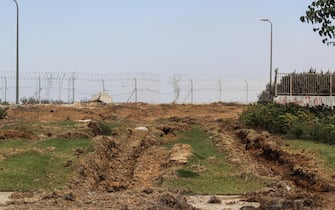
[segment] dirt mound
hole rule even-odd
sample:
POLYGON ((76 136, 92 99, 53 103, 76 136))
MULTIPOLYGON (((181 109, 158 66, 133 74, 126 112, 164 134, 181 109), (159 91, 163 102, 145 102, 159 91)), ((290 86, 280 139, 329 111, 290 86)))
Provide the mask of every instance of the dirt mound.
POLYGON ((167 151, 158 147, 159 143, 154 137, 149 135, 145 132, 135 130, 127 141, 118 141, 112 137, 102 136, 98 136, 93 139, 94 145, 94 152, 88 156, 85 160, 81 162, 80 174, 84 182, 89 184, 91 189, 112 192, 121 191, 129 189, 144 188, 152 186, 159 177, 163 170, 162 166, 163 162, 167 160, 167 151))
POLYGON ((269 168, 273 176, 280 177, 283 182, 279 185, 273 186, 277 191, 269 193, 265 196, 260 196, 259 202, 261 202, 263 209, 268 209, 270 205, 273 209, 277 206, 281 208, 287 208, 290 206, 300 208, 299 206, 306 206, 319 205, 321 201, 315 196, 315 193, 324 192, 331 192, 335 188, 328 183, 332 183, 320 175, 315 167, 315 163, 310 158, 300 154, 292 154, 283 150, 281 140, 274 137, 270 137, 267 132, 259 133, 251 129, 242 129, 237 131, 237 134, 245 146, 245 150, 256 158, 256 160, 269 168), (294 190, 290 190, 293 186, 298 188, 294 190), (302 192, 308 190, 308 192, 302 192))
MULTIPOLYGON (((161 131, 160 137, 161 136, 168 135, 172 136, 176 136, 177 134, 177 132, 182 132, 192 129, 191 124, 194 124, 194 122, 190 123, 186 123, 189 121, 188 118, 177 118, 175 117, 171 119, 166 120, 169 122, 160 122, 162 121, 161 119, 156 123, 159 124, 155 127, 156 129, 161 131), (171 123, 170 120, 174 121, 174 123, 171 123), (179 120, 176 120, 177 119, 179 120)), ((164 121, 166 121, 165 119, 164 121)))
POLYGON ((15 130, 1 130, 0 133, 0 139, 27 139, 34 140, 39 138, 31 132, 17 129, 15 130))
MULTIPOLYGON (((264 132, 260 133, 252 130, 238 130, 237 134, 234 132, 242 127, 236 120, 245 106, 229 106, 219 103, 207 105, 184 105, 168 104, 154 105, 139 103, 115 104, 102 105, 97 103, 89 104, 59 105, 42 105, 11 107, 8 111, 8 118, 1 120, 0 128, 18 127, 10 131, 0 130, 0 139, 33 139, 38 138, 28 131, 32 130, 41 138, 92 138, 93 144, 89 154, 81 159, 78 169, 78 174, 64 191, 32 194, 14 194, 12 203, 6 209, 118 209, 193 209, 185 201, 184 197, 171 193, 167 193, 161 188, 156 186, 163 181, 165 176, 169 177, 171 172, 175 165, 170 163, 171 155, 169 150, 161 145, 159 141, 166 142, 175 139, 181 132, 192 129, 192 125, 199 125, 210 134, 211 141, 219 150, 223 152, 230 162, 240 168, 241 173, 251 173, 264 179, 268 184, 267 188, 260 191, 246 194, 249 201, 261 202, 261 209, 313 209, 317 208, 334 209, 334 175, 325 176, 317 165, 315 160, 298 151, 292 152, 285 148, 281 139, 264 132), (108 134, 103 122, 119 125, 108 134), (133 129, 139 126, 146 126, 148 131, 140 131, 133 129), (33 130, 28 125, 26 131, 20 128, 33 123, 33 130), (67 121, 70 126, 62 127, 63 121, 67 121), (113 136, 99 136, 104 134, 113 136), (81 123, 71 123, 80 121, 81 123)), ((78 156, 85 150, 79 150, 74 152, 78 156)), ((217 161, 214 157, 207 161, 217 161)), ((182 151, 177 148, 176 155, 182 151)), ((230 203, 228 208, 232 207, 234 203, 230 203)), ((77 168, 77 163, 72 165, 77 168)))
POLYGON ((159 197, 158 204, 158 205, 151 207, 150 207, 145 210, 162 210, 160 209, 169 210, 197 210, 189 204, 188 205, 186 198, 182 196, 175 196, 171 194, 167 193, 168 194, 163 194, 159 197))
POLYGON ((57 134, 57 138, 64 139, 68 139, 83 138, 87 139, 90 138, 90 135, 82 132, 69 132, 64 134, 58 135, 57 134))
MULTIPOLYGON (((119 145, 113 138, 105 136, 100 136, 93 139, 94 147, 94 153, 90 154, 88 158, 81 162, 80 174, 89 185, 92 189, 109 190, 110 180, 112 180, 111 174, 113 169, 112 166, 112 161, 118 156, 119 150, 119 145)), ((118 188, 115 182, 114 187, 115 190, 122 188, 122 186, 118 185, 118 188)))

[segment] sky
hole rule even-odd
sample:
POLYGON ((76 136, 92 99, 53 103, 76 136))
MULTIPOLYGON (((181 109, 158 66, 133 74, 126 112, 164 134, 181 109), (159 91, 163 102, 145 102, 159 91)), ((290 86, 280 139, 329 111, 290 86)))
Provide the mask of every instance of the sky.
MULTIPOLYGON (((334 54, 335 48, 322 44, 321 39, 312 29, 313 25, 300 23, 299 17, 304 14, 307 7, 312 1, 272 0, 233 1, 223 0, 85 0, 78 1, 57 0, 18 0, 20 11, 20 71, 33 72, 87 72, 91 73, 146 72, 161 74, 208 74, 229 75, 240 78, 253 77, 269 78, 270 42, 270 23, 259 21, 265 17, 273 22, 273 69, 278 68, 280 72, 305 71, 312 67, 318 70, 335 70, 334 54)), ((13 0, 0 0, 0 71, 15 71, 16 21, 16 8, 13 0)))
MULTIPOLYGON (((261 22, 260 19, 267 18, 271 20, 273 25, 273 68, 279 67, 281 72, 300 71, 307 70, 311 67, 327 70, 333 70, 335 66, 333 55, 335 48, 323 45, 317 34, 312 31, 312 25, 304 24, 299 21, 299 17, 303 15, 310 1, 268 0, 237 1, 217 0, 132 0, 118 1, 114 0, 78 1, 59 0, 55 1, 35 0, 18 0, 20 11, 20 71, 101 72, 143 72, 162 73, 166 72, 183 73, 196 73, 231 74, 235 75, 254 74, 258 75, 267 74, 269 67, 270 25, 266 22, 261 22)), ((15 3, 11 0, 0 0, 0 71, 9 71, 15 68, 15 55, 16 13, 15 3)))

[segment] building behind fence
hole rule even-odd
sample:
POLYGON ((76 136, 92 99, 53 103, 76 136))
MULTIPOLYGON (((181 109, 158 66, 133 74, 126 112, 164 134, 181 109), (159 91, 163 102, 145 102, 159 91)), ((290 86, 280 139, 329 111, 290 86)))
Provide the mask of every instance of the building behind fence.
MULTIPOLYGON (((217 75, 197 75, 193 74, 189 75, 179 74, 175 74, 166 78, 162 78, 159 74, 147 73, 75 73, 47 72, 20 72, 20 97, 21 101, 49 102, 70 103, 81 101, 88 101, 94 95, 101 92, 105 92, 112 96, 114 102, 118 103, 127 102, 166 103, 199 103, 226 102, 234 102, 247 103, 257 101, 257 97, 260 92, 265 89, 266 79, 235 79, 217 75)), ((0 78, 2 81, 0 98, 2 102, 14 101, 15 97, 15 81, 16 77, 15 72, 0 72, 0 78)))

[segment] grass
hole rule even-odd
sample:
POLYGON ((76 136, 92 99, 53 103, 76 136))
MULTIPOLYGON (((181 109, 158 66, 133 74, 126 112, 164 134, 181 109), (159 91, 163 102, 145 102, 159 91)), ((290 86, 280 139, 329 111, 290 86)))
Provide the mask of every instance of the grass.
POLYGON ((31 141, 27 140, 1 140, 0 143, 0 151, 6 151, 10 148, 21 148, 26 147, 26 146, 31 144, 31 141))
POLYGON ((89 148, 89 139, 50 139, 38 142, 34 141, 24 140, 0 141, 0 154, 5 155, 5 159, 0 161, 0 191, 30 191, 43 189, 47 191, 57 189, 61 189, 73 174, 79 159, 75 155, 74 150, 77 148, 89 148), (73 164, 68 167, 63 167, 63 162, 67 160, 72 160, 73 164), (55 147, 55 151, 49 151, 48 147, 55 147), (6 155, 5 151, 9 151, 6 155))
POLYGON ((65 127, 75 127, 78 123, 74 121, 69 119, 70 120, 56 121, 47 123, 44 125, 50 126, 65 127))
POLYGON ((122 122, 115 122, 105 121, 101 121, 100 120, 99 125, 102 130, 102 135, 106 135, 108 136, 112 135, 113 129, 122 127, 126 124, 122 122))
POLYGON ((49 147, 56 147, 56 150, 54 151, 60 151, 58 152, 65 153, 72 152, 73 149, 84 147, 88 147, 89 140, 87 139, 82 139, 78 138, 80 139, 50 139, 34 144, 34 146, 35 146, 42 149, 46 149, 49 147))
POLYGON ((112 133, 112 126, 105 122, 101 122, 100 120, 99 125, 102 130, 102 135, 106 135, 110 136, 112 133))
POLYGON ((335 160, 334 162, 335 156, 335 145, 332 145, 320 143, 312 141, 304 140, 286 140, 285 144, 288 144, 290 149, 295 150, 304 150, 308 152, 316 154, 317 158, 322 162, 324 163, 324 167, 328 168, 333 171, 335 171, 335 160))
POLYGON ((179 169, 176 171, 179 177, 185 178, 189 178, 199 176, 199 174, 195 172, 183 169, 179 169))
POLYGON ((195 194, 239 194, 260 189, 265 186, 265 182, 250 174, 241 173, 237 168, 232 165, 227 163, 223 154, 217 151, 214 145, 209 140, 209 135, 201 130, 200 128, 195 127, 193 130, 184 132, 180 138, 175 141, 166 143, 166 146, 170 148, 176 143, 189 144, 192 148, 193 155, 189 159, 187 164, 183 168, 176 170, 177 178, 166 179, 162 186, 169 189, 173 188, 178 189, 186 189, 195 194), (197 172, 194 168, 205 169, 201 172, 197 172), (210 159, 214 159, 214 161, 210 161, 210 159))

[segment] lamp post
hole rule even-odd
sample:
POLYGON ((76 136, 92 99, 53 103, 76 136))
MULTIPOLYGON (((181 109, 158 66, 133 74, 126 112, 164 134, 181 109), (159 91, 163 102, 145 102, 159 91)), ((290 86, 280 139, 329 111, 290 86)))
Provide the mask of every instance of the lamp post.
POLYGON ((270 23, 271 28, 271 32, 270 36, 271 34, 270 41, 270 88, 272 84, 272 43, 273 31, 272 22, 268 19, 261 19, 261 21, 268 22, 270 23))
POLYGON ((16 32, 16 104, 19 104, 19 9, 18 2, 16 0, 12 0, 15 2, 17 11, 17 15, 16 32))

